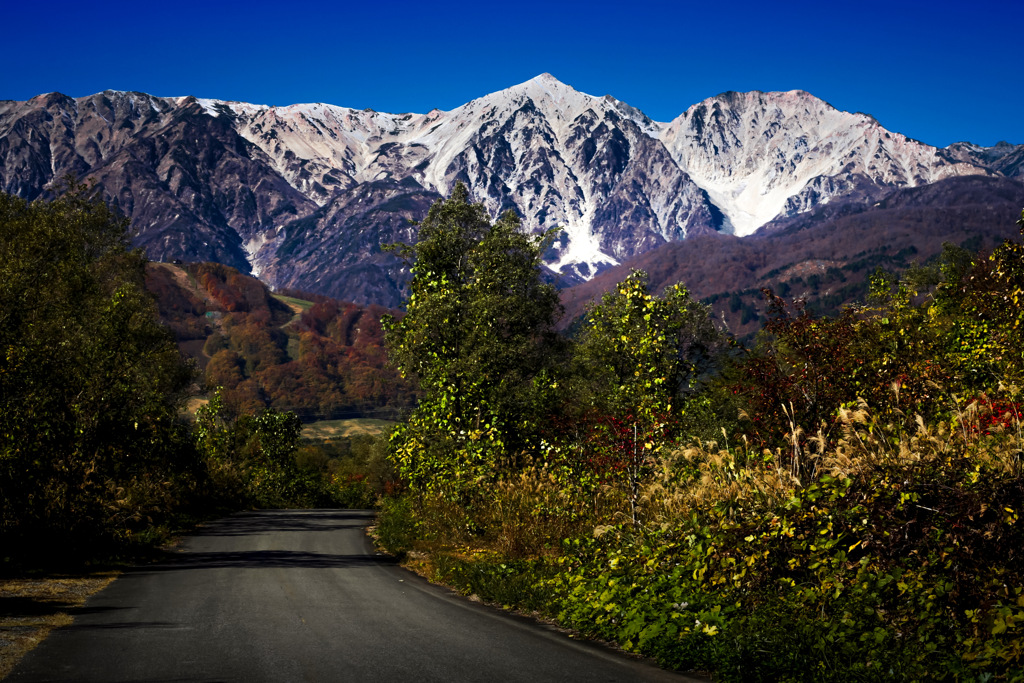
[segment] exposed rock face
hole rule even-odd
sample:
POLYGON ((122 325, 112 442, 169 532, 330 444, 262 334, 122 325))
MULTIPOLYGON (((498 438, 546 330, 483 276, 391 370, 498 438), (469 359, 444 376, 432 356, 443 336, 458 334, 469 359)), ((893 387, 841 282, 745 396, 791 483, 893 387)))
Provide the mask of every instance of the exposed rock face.
POLYGON ((1024 145, 1015 145, 1002 141, 991 147, 983 147, 967 142, 957 142, 947 147, 943 150, 950 158, 961 161, 985 167, 1001 175, 1008 177, 1022 177, 1024 173, 1024 145))
POLYGON ((942 151, 885 130, 869 116, 838 111, 807 93, 725 93, 695 105, 669 124, 659 123, 615 98, 587 96, 545 74, 521 84, 480 98, 448 112, 389 114, 316 103, 277 107, 185 97, 173 98, 109 91, 76 100, 53 92, 25 102, 0 102, 0 189, 29 198, 43 196, 67 173, 90 179, 132 219, 138 242, 155 259, 216 260, 256 274, 271 285, 293 287, 358 301, 397 305, 407 277, 396 259, 379 251, 379 243, 416 239, 408 220, 423 218, 430 203, 462 180, 493 215, 514 208, 530 232, 565 226, 546 258, 562 282, 580 281, 661 245, 717 231, 746 236, 771 221, 802 214, 830 202, 870 204, 894 188, 919 186, 957 175, 1021 176, 1024 146, 1002 144, 987 149, 960 142, 942 151))
POLYGON ((747 236, 772 219, 802 211, 852 191, 864 191, 870 184, 885 187, 911 187, 931 183, 946 177, 987 173, 974 162, 954 160, 935 148, 888 131, 870 116, 839 111, 804 91, 725 93, 696 104, 667 126, 661 138, 675 160, 705 190, 727 217, 733 233, 747 236))
POLYGON ((382 251, 381 245, 402 242, 415 242, 415 226, 410 222, 424 216, 432 203, 440 198, 439 194, 426 190, 412 178, 400 180, 388 179, 360 183, 336 194, 330 202, 306 218, 290 223, 278 233, 261 253, 274 253, 274 259, 260 275, 278 286, 309 290, 349 300, 377 302, 390 307, 398 307, 409 279, 408 270, 396 256, 382 251))
POLYGON ((249 271, 249 262, 243 244, 260 232, 309 214, 317 207, 271 168, 264 154, 240 136, 228 120, 209 116, 195 98, 158 98, 143 94, 110 91, 75 100, 58 94, 43 95, 23 103, 0 103, 0 189, 31 199, 39 197, 67 174, 95 181, 106 197, 131 218, 137 241, 155 259, 214 260, 249 271))

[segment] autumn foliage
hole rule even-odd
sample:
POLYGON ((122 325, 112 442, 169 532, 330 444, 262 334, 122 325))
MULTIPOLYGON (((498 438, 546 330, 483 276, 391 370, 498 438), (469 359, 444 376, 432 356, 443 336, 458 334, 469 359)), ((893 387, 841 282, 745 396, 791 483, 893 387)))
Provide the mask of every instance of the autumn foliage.
POLYGON ((162 317, 175 332, 180 344, 204 365, 205 384, 210 388, 221 387, 226 411, 235 415, 251 413, 267 407, 294 412, 304 419, 397 415, 415 402, 417 390, 388 367, 380 319, 388 310, 376 305, 363 306, 299 292, 291 300, 296 309, 275 296, 259 281, 220 264, 200 263, 176 269, 163 265, 150 267, 147 285, 158 297, 162 317))

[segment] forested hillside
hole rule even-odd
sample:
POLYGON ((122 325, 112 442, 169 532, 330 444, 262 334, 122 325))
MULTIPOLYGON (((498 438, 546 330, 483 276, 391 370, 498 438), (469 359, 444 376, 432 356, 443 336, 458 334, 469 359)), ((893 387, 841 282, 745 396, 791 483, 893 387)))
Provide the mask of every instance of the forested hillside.
POLYGON ((1024 478, 1022 418, 1024 367, 1024 244, 1011 240, 981 255, 949 243, 935 260, 894 277, 879 268, 870 276, 870 297, 828 318, 765 290, 766 325, 749 347, 729 339, 682 284, 653 289, 645 272, 633 271, 590 308, 572 340, 551 334, 561 311, 539 269, 546 242, 517 233, 513 213, 491 221, 458 185, 451 198, 435 204, 421 227, 419 242, 405 249, 413 277, 407 316, 386 324, 388 347, 404 373, 418 379, 425 393, 420 405, 391 436, 390 456, 404 490, 384 498, 379 539, 426 574, 493 603, 533 611, 679 669, 714 672, 716 679, 742 681, 1024 681, 1024 524, 1024 478))
POLYGON ((221 387, 225 407, 233 414, 252 412, 265 407, 294 412, 305 421, 349 417, 395 418, 416 403, 416 386, 402 379, 387 363, 380 320, 388 310, 376 305, 361 306, 301 292, 271 293, 263 283, 228 266, 211 263, 181 265, 150 263, 147 270, 147 288, 156 295, 162 320, 172 329, 181 349, 199 364, 207 388, 221 387))

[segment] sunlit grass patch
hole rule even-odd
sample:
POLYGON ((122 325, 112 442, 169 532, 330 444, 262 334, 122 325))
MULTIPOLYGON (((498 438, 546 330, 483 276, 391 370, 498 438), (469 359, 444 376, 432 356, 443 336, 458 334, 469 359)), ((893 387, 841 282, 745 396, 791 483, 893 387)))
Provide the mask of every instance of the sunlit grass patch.
POLYGON ((303 426, 301 437, 307 440, 321 441, 365 435, 374 437, 379 435, 395 424, 393 421, 368 418, 353 418, 355 419, 323 420, 307 424, 303 426))
POLYGON ((45 639, 52 629, 72 624, 73 619, 68 612, 83 605, 87 599, 111 583, 119 573, 114 570, 83 576, 65 576, 0 580, 0 679, 5 678, 24 655, 45 639))
POLYGON ((293 297, 276 294, 272 296, 275 298, 291 307, 298 315, 314 306, 314 302, 293 297))

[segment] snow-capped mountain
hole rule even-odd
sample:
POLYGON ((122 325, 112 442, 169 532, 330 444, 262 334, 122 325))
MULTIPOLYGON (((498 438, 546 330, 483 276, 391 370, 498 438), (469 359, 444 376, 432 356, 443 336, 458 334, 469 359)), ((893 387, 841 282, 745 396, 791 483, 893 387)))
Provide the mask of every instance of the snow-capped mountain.
POLYGON ((714 209, 703 192, 688 179, 657 139, 662 127, 637 110, 610 97, 597 98, 577 91, 546 74, 514 87, 480 98, 451 111, 396 115, 317 104, 276 108, 203 101, 209 114, 233 116, 238 133, 268 155, 278 173, 306 196, 323 205, 337 192, 358 184, 388 179, 413 178, 426 189, 445 195, 459 179, 467 183, 475 200, 483 202, 493 214, 511 207, 521 214, 529 230, 566 226, 551 267, 587 278, 600 268, 660 244, 719 227, 714 209))
POLYGON ((1010 175, 1020 148, 988 152, 953 146, 942 151, 886 130, 869 116, 839 111, 807 93, 726 93, 698 103, 670 123, 658 123, 612 96, 592 97, 546 74, 447 111, 393 114, 316 103, 278 107, 187 97, 170 98, 111 91, 76 99, 53 93, 24 102, 0 102, 0 189, 33 199, 69 172, 95 180, 105 194, 132 218, 138 241, 153 258, 212 259, 252 271, 273 285, 302 288, 345 298, 394 305, 404 280, 396 261, 379 252, 379 243, 414 238, 406 219, 421 217, 428 204, 462 180, 493 215, 511 207, 522 217, 526 230, 565 227, 549 254, 548 266, 570 280, 588 279, 598 271, 662 245, 704 233, 727 232, 747 236, 770 221, 800 213, 830 201, 865 201, 890 188, 919 186, 957 175, 1010 175))
POLYGON ((953 160, 935 148, 886 130, 869 115, 844 112, 801 90, 781 93, 724 93, 693 106, 665 127, 661 139, 675 160, 712 199, 725 214, 735 235, 749 235, 774 218, 805 211, 838 195, 846 194, 863 184, 890 187, 914 187, 952 176, 985 173, 974 162, 953 160))

